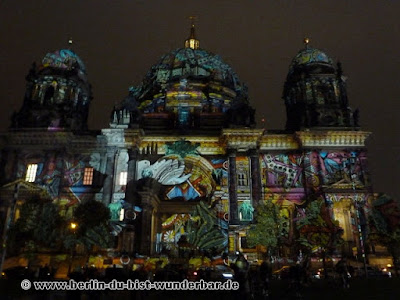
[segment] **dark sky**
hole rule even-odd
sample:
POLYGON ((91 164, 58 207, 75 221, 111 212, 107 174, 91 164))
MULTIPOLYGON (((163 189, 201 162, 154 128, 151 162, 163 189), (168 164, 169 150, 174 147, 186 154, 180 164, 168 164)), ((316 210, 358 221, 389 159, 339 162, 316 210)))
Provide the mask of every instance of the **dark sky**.
POLYGON ((33 61, 39 62, 47 52, 66 47, 68 37, 72 36, 74 40, 73 48, 85 62, 94 94, 89 119, 89 128, 96 129, 107 127, 112 106, 126 97, 129 86, 138 84, 151 66, 156 63, 161 55, 183 45, 184 39, 188 36, 190 23, 187 17, 195 14, 198 18, 196 26, 201 48, 220 55, 249 87, 250 101, 257 110, 257 120, 265 116, 267 129, 283 129, 285 122, 285 108, 281 96, 284 82, 291 60, 303 46, 302 41, 305 36, 311 37, 311 46, 324 50, 334 61, 340 60, 345 74, 348 78, 348 94, 351 107, 360 109, 360 122, 363 129, 373 133, 367 143, 374 190, 388 193, 400 199, 400 120, 398 116, 400 112, 400 1, 339 0, 331 1, 222 1, 211 0, 193 1, 148 0, 136 1, 73 0, 67 1, 36 0, 0 0, 0 131, 9 127, 11 111, 20 109, 25 89, 25 77, 33 61))

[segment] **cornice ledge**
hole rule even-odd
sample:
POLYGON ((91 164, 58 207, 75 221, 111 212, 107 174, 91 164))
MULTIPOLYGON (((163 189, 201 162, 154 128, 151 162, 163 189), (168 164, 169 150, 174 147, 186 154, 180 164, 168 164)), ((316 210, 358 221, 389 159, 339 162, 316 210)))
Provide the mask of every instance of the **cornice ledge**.
POLYGON ((329 147, 327 148, 336 147, 365 147, 365 142, 368 137, 371 133, 366 131, 300 131, 295 133, 300 143, 303 148, 312 147, 310 148, 321 147, 329 147))
POLYGON ((261 138, 260 143, 260 150, 272 150, 293 149, 297 149, 299 148, 299 144, 296 138, 293 134, 266 134, 261 138))
POLYGON ((227 148, 234 149, 241 151, 247 151, 253 149, 257 149, 259 144, 260 139, 262 136, 265 130, 263 129, 238 128, 237 128, 230 129, 222 129, 222 139, 227 148))

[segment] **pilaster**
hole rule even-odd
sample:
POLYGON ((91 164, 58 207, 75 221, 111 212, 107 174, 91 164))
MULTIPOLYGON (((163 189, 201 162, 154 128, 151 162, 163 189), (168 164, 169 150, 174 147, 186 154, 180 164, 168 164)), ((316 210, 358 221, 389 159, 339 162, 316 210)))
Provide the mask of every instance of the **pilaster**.
POLYGON ((236 165, 236 150, 230 149, 228 150, 229 172, 229 203, 230 219, 229 223, 232 224, 238 224, 239 220, 238 215, 237 191, 237 186, 236 165))
POLYGON ((250 167, 251 187, 252 203, 253 207, 256 207, 259 203, 261 196, 261 187, 260 166, 260 161, 259 154, 257 150, 251 150, 250 152, 249 150, 250 162, 250 167))
POLYGON ((141 198, 142 217, 142 221, 140 225, 141 227, 141 238, 139 248, 140 254, 146 254, 150 255, 152 251, 152 246, 155 241, 155 236, 153 226, 153 218, 157 218, 157 213, 160 202, 156 194, 155 194, 150 190, 147 189, 139 193, 141 198))

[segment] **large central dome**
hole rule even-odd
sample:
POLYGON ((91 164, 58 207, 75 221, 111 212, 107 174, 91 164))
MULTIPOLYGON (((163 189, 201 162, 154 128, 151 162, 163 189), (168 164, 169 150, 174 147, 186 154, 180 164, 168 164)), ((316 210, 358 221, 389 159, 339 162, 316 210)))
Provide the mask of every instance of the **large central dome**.
POLYGON ((158 63, 152 67, 146 76, 143 82, 143 88, 147 91, 151 90, 157 87, 164 89, 171 83, 178 82, 183 78, 191 80, 206 82, 215 82, 226 88, 229 88, 237 94, 241 94, 246 93, 236 74, 229 65, 224 62, 219 56, 202 49, 180 48, 162 56, 158 63))
POLYGON ((192 27, 191 36, 185 43, 185 47, 170 52, 162 56, 158 62, 152 66, 139 86, 129 88, 129 96, 118 106, 113 111, 111 122, 111 126, 126 126, 141 127, 145 129, 163 129, 167 128, 196 129, 217 129, 235 126, 254 126, 254 110, 249 106, 246 86, 239 80, 237 75, 230 66, 223 61, 220 56, 199 48, 199 42, 194 35, 194 27, 192 27))

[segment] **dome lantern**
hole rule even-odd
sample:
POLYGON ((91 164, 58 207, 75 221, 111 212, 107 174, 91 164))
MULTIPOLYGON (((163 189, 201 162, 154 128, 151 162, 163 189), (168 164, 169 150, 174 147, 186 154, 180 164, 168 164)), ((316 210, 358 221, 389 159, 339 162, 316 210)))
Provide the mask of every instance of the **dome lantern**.
POLYGON ((195 17, 190 17, 191 21, 190 35, 189 35, 188 39, 185 40, 185 45, 184 43, 185 48, 190 48, 194 50, 197 49, 199 49, 199 40, 197 39, 196 38, 194 21, 195 17))

